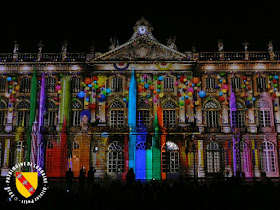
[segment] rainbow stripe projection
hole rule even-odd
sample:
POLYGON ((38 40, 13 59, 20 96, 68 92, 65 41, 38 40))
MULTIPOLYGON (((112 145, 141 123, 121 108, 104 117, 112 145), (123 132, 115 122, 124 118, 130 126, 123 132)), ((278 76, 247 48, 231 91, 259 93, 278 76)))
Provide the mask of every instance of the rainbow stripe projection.
MULTIPOLYGON (((65 148, 65 146, 67 142, 67 129, 69 128, 70 122, 70 110, 68 106, 69 106, 71 97, 70 92, 70 83, 71 77, 68 75, 64 75, 62 78, 61 87, 62 85, 61 98, 61 106, 60 111, 61 109, 60 116, 60 127, 59 125, 60 131, 59 141, 60 145, 60 159, 61 163, 65 163, 67 159, 67 152, 65 148)), ((65 173, 66 169, 66 163, 65 165, 61 165, 61 166, 65 171, 61 170, 61 174, 59 175, 63 176, 65 173)))
POLYGON ((135 167, 134 154, 136 143, 136 137, 137 133, 136 128, 136 111, 137 95, 136 82, 134 72, 134 68, 132 68, 132 72, 130 80, 129 89, 129 93, 128 112, 128 125, 130 130, 129 137, 129 168, 133 168, 135 172, 135 167))
POLYGON ((153 138, 152 145, 152 149, 151 153, 152 157, 152 177, 150 178, 154 178, 160 180, 161 178, 161 158, 159 134, 159 123, 157 115, 157 113, 156 113, 154 121, 155 134, 153 138))
POLYGON ((258 155, 257 146, 255 142, 255 140, 251 140, 252 148, 253 156, 252 154, 253 160, 253 162, 255 166, 259 167, 258 155))
POLYGON ((160 143, 159 122, 156 114, 154 121, 155 133, 152 140, 152 144, 149 148, 146 142, 147 130, 145 126, 139 122, 137 129, 136 114, 137 106, 137 89, 135 77, 134 73, 134 69, 132 67, 132 72, 129 87, 128 115, 128 124, 130 129, 129 138, 128 148, 129 154, 128 163, 128 167, 134 169, 136 177, 136 179, 145 179, 149 180, 154 178, 160 180, 161 178, 161 160, 160 143))
POLYGON ((31 90, 30 99, 30 103, 29 128, 28 130, 26 144, 27 142, 27 154, 26 161, 29 162, 30 162, 31 156, 31 141, 32 135, 31 137, 32 127, 33 123, 34 123, 36 111, 36 107, 37 93, 37 81, 36 70, 34 70, 33 75, 31 81, 31 90))
POLYGON ((204 168, 204 164, 203 149, 203 141, 201 140, 199 140, 197 141, 198 145, 198 154, 199 166, 200 166, 204 168))
POLYGON ((47 110, 46 107, 46 102, 45 83, 45 73, 42 73, 41 80, 41 84, 39 102, 39 109, 38 124, 38 128, 39 130, 38 135, 37 148, 40 148, 38 152, 37 159, 37 164, 39 164, 43 169, 44 165, 44 156, 45 158, 44 152, 44 148, 40 146, 43 144, 43 134, 42 136, 43 128, 44 114, 45 114, 47 110))

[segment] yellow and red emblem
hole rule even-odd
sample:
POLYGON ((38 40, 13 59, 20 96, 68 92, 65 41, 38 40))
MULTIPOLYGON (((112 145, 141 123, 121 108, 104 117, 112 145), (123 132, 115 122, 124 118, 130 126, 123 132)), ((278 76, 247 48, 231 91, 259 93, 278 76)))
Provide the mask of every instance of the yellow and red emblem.
POLYGON ((26 198, 27 198, 33 195, 35 192, 37 188, 38 184, 38 173, 36 172, 16 172, 16 187, 19 193, 26 198))

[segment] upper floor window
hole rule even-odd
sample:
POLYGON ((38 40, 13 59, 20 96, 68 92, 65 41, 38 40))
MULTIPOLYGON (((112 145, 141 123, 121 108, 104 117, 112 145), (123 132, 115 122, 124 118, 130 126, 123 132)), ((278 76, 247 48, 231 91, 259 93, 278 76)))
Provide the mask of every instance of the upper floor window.
POLYGON ((162 105, 163 111, 163 121, 164 127, 169 128, 175 128, 176 126, 176 103, 172 100, 168 100, 162 105))
POLYGON ((239 77, 233 77, 232 79, 231 77, 231 82, 232 90, 234 90, 236 92, 241 92, 241 78, 239 77))
POLYGON ((212 77, 207 77, 205 80, 206 93, 207 92, 216 92, 216 79, 212 77))
POLYGON ((163 92, 174 92, 174 77, 170 76, 166 76, 165 78, 164 76, 163 83, 163 92))
POLYGON ((55 86, 56 82, 55 78, 49 77, 47 78, 46 79, 46 92, 49 93, 54 93, 55 91, 55 86))
POLYGON ((118 76, 114 77, 112 77, 111 84, 111 91, 114 92, 122 92, 123 90, 123 78, 118 76))
POLYGON ((263 92, 267 91, 267 79, 264 77, 258 77, 257 79, 256 77, 257 92, 263 92))
POLYGON ((21 77, 20 84, 20 93, 29 93, 30 91, 30 78, 28 77, 23 77, 22 79, 21 77))
POLYGON ((76 77, 72 77, 71 82, 71 87, 70 91, 73 93, 76 93, 80 91, 80 78, 76 77))
POLYGON ((0 77, 0 92, 3 93, 5 92, 6 86, 6 79, 2 77, 1 79, 0 77))

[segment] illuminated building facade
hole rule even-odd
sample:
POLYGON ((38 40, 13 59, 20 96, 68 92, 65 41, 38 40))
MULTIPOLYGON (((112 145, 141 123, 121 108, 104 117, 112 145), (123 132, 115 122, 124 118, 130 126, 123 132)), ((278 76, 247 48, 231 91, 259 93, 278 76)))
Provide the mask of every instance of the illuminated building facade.
POLYGON ((278 110, 280 93, 279 88, 280 53, 273 50, 271 41, 267 52, 256 52, 248 51, 248 43, 244 43, 244 52, 224 52, 222 41, 218 41, 218 52, 196 52, 195 47, 189 52, 178 52, 174 38, 170 38, 165 46, 152 35, 153 27, 143 18, 135 23, 133 34, 127 42, 120 45, 117 39, 111 39, 111 45, 108 52, 104 53, 95 52, 93 46, 88 53, 67 53, 67 42, 63 42, 61 53, 42 53, 43 43, 38 44, 38 53, 21 53, 17 42, 12 53, 0 54, 0 161, 1 175, 5 176, 9 168, 19 162, 28 161, 34 162, 45 168, 48 177, 62 177, 70 166, 77 177, 82 166, 87 170, 93 165, 96 170, 96 176, 103 178, 108 176, 114 179, 124 179, 129 168, 133 168, 136 174, 136 179, 174 179, 190 177, 206 177, 239 175, 241 171, 245 177, 260 177, 263 171, 268 177, 279 177, 279 152, 280 114, 278 110))

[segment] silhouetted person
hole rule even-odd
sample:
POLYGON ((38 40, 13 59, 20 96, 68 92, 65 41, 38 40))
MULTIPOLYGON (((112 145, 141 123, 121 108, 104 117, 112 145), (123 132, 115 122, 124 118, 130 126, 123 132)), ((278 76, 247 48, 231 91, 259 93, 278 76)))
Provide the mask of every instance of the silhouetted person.
POLYGON ((128 184, 132 184, 135 180, 135 174, 133 168, 130 168, 126 175, 126 179, 128 184))
POLYGON ((85 176, 86 172, 85 167, 82 167, 80 171, 79 176, 80 190, 82 192, 84 192, 84 184, 86 179, 85 176))
POLYGON ((70 167, 69 169, 66 173, 67 188, 67 190, 72 191, 72 184, 74 175, 73 170, 72 172, 70 167))
POLYGON ((96 171, 94 167, 92 166, 91 166, 89 171, 88 172, 88 192, 90 188, 91 191, 94 184, 94 175, 96 171))

